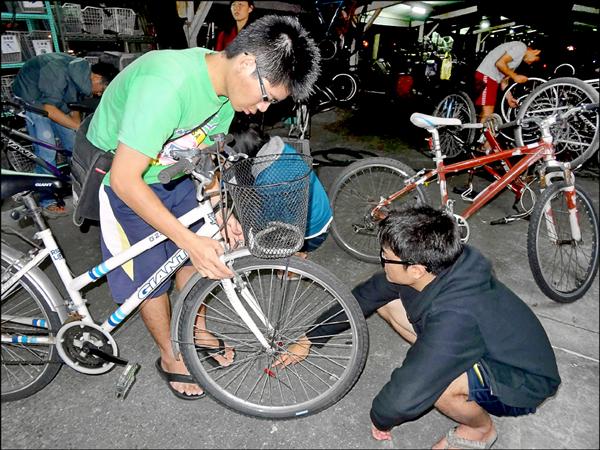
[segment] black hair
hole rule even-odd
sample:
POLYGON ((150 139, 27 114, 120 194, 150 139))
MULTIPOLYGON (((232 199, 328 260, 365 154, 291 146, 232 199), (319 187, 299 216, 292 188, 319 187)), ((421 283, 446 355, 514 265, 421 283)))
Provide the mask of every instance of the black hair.
POLYGON ((320 54, 316 44, 296 18, 289 16, 267 15, 244 27, 237 36, 225 50, 226 58, 232 58, 240 54, 247 53, 254 55, 262 77, 266 79, 274 86, 283 85, 296 100, 302 100, 309 97, 320 72, 320 54))
MULTIPOLYGON (((254 1, 252 0, 243 0, 247 2, 249 6, 254 7, 255 5, 254 6, 254 1)), ((230 7, 235 1, 241 1, 239 0, 231 0, 229 3, 230 7)))
POLYGON ((230 127, 229 132, 232 136, 235 142, 232 143, 232 147, 238 152, 246 154, 249 157, 255 157, 259 150, 269 141, 270 137, 268 134, 261 130, 261 128, 258 124, 247 122, 248 121, 234 119, 234 121, 230 127))
POLYGON ((103 79, 104 84, 108 85, 114 78, 118 73, 118 69, 113 65, 109 63, 103 62, 97 62, 91 66, 91 72, 95 74, 100 75, 103 79))
POLYGON ((398 257, 403 260, 409 260, 427 267, 429 272, 436 275, 454 263, 462 253, 463 247, 456 221, 444 211, 435 209, 427 205, 408 205, 396 210, 392 210, 379 226, 379 237, 380 245, 389 249, 398 257))

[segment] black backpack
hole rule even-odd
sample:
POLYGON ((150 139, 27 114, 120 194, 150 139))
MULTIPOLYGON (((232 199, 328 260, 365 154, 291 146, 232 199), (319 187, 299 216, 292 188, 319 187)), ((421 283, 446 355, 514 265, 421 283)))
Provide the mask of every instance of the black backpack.
POLYGON ((73 221, 75 225, 81 226, 85 219, 99 221, 99 189, 105 174, 110 170, 114 153, 105 151, 94 146, 87 140, 86 135, 93 114, 89 114, 81 124, 76 134, 71 164, 71 174, 73 197, 73 221))

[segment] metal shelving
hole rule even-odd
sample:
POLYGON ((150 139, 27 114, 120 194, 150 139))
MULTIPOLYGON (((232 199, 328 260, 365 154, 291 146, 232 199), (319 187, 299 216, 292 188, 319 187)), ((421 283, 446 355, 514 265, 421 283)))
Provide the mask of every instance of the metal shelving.
MULTIPOLYGON (((35 31, 39 29, 36 26, 39 21, 46 21, 50 29, 49 32, 51 35, 54 51, 58 52, 60 49, 57 34, 57 30, 51 7, 51 2, 47 1, 43 1, 44 5, 45 13, 1 12, 1 21, 26 21, 28 31, 35 31)), ((1 67, 3 69, 20 68, 25 62, 26 61, 3 63, 2 62, 1 67)))

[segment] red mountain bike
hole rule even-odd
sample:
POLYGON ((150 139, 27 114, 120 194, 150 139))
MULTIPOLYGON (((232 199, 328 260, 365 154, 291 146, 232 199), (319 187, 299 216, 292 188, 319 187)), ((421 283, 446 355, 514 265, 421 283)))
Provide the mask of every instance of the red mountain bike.
MULTIPOLYGON (((526 192, 531 194, 534 205, 531 209, 527 246, 529 263, 536 283, 547 296, 558 302, 572 302, 582 297, 590 287, 597 273, 599 256, 598 241, 598 218, 588 194, 576 185, 570 162, 557 161, 551 128, 579 113, 599 109, 597 103, 583 105, 542 118, 532 117, 519 120, 516 125, 523 126, 534 123, 539 126, 542 136, 537 143, 506 150, 501 149, 495 137, 493 129, 482 124, 463 124, 457 118, 443 118, 414 113, 411 117, 412 123, 431 133, 430 146, 434 154, 435 168, 415 173, 411 168, 397 160, 389 158, 371 158, 358 161, 347 167, 334 182, 329 196, 334 214, 332 234, 337 243, 351 255, 368 262, 378 262, 380 249, 377 234, 378 222, 387 215, 388 210, 407 202, 429 202, 424 187, 436 179, 439 185, 442 207, 455 217, 460 227, 464 242, 469 238, 469 218, 488 203, 503 189, 509 189, 515 193, 515 203, 520 202, 526 192), (446 165, 438 131, 442 127, 484 128, 484 133, 493 150, 485 155, 446 165), (455 213, 453 200, 448 197, 446 176, 472 170, 483 167, 495 180, 473 198, 471 204, 460 214, 455 213), (533 165, 542 194, 538 200, 524 176, 533 165)), ((509 221, 519 217, 513 216, 502 220, 509 221)), ((520 217, 530 212, 525 210, 520 217)))

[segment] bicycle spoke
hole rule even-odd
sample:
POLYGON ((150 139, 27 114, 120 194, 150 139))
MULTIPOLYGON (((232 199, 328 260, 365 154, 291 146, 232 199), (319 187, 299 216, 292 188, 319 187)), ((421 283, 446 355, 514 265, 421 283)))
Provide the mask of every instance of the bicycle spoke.
POLYGON ((349 329, 355 324, 346 316, 338 318, 339 311, 347 312, 344 308, 338 308, 339 299, 313 275, 294 268, 299 262, 290 261, 282 266, 260 268, 249 270, 238 270, 243 280, 243 286, 254 298, 255 308, 246 308, 269 344, 269 348, 264 348, 245 323, 233 310, 220 283, 212 283, 203 301, 194 307, 195 313, 186 320, 195 322, 189 329, 194 336, 200 331, 210 333, 234 349, 235 357, 229 365, 216 367, 215 361, 193 351, 195 347, 189 344, 182 346, 188 367, 204 388, 211 394, 222 393, 224 397, 218 399, 235 402, 236 407, 257 408, 265 415, 279 411, 282 415, 291 414, 300 405, 320 401, 329 392, 339 389, 339 383, 346 379, 349 369, 356 360, 357 336, 352 332, 346 331, 329 338, 323 345, 315 346, 304 360, 286 367, 274 365, 282 355, 286 354, 288 347, 325 321, 329 325, 343 323, 349 329), (258 318, 260 314, 264 315, 269 326, 264 326, 258 318), (294 278, 287 279, 285 267, 294 278), (196 327, 198 319, 206 323, 196 327), (330 309, 337 312, 325 314, 330 309))

